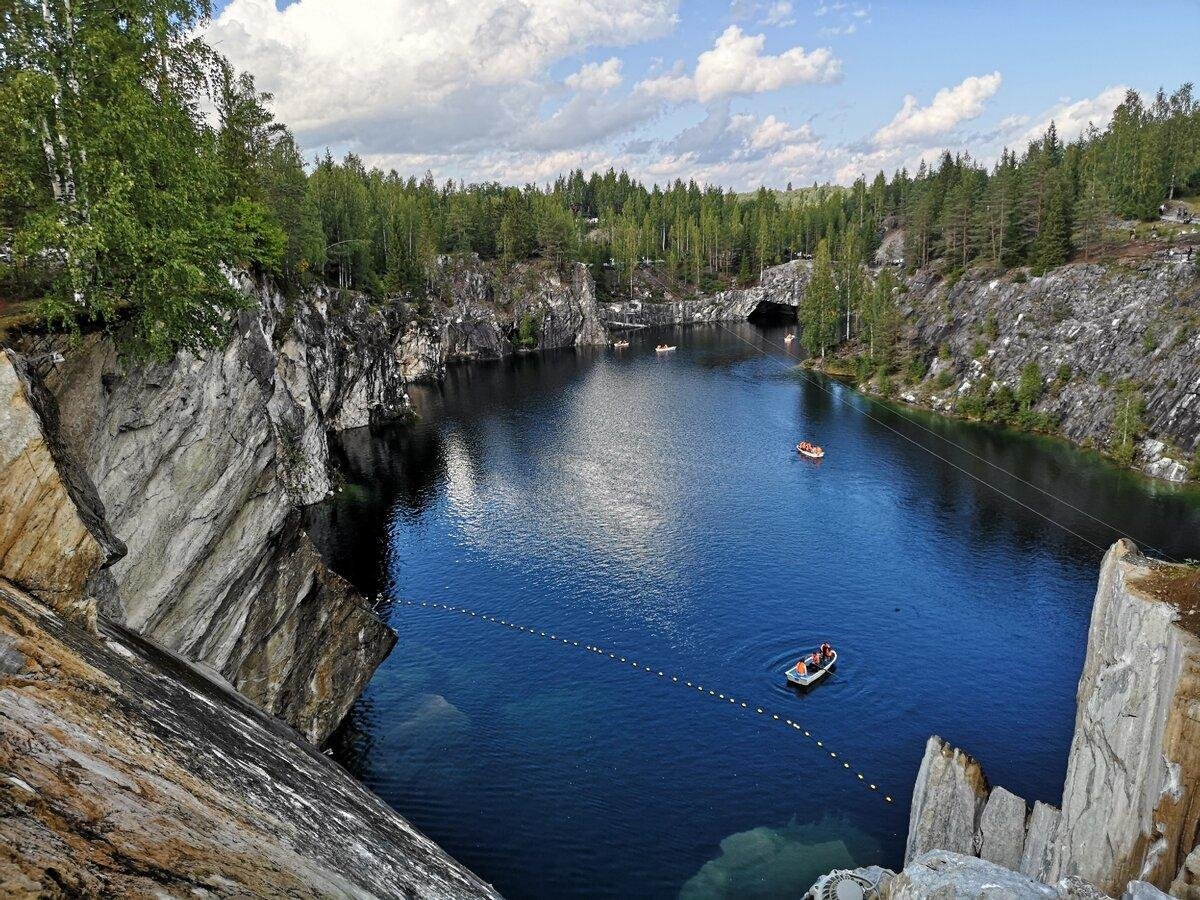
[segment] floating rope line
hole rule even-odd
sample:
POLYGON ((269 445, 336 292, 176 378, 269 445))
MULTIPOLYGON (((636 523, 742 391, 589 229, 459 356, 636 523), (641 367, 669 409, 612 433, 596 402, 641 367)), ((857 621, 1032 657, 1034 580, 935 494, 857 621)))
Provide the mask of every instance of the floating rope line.
POLYGON ((799 722, 757 705, 751 705, 747 702, 676 675, 670 675, 661 669, 622 655, 616 651, 566 638, 551 632, 519 625, 499 617, 460 606, 441 603, 403 600, 404 606, 450 612, 491 623, 554 643, 580 649, 617 663, 629 665, 632 669, 646 673, 667 683, 693 690, 702 695, 763 717, 806 738, 864 787, 881 796, 886 803, 894 803, 893 797, 882 792, 878 786, 827 747, 799 722))

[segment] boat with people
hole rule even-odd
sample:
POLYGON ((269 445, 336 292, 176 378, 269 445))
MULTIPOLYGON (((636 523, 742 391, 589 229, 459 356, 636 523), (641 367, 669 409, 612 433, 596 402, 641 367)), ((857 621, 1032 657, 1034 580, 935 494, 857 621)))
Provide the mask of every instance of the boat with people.
POLYGON ((822 459, 825 455, 825 451, 818 445, 813 444, 807 441, 802 441, 796 445, 797 452, 806 457, 813 459, 822 459))
POLYGON ((785 344, 791 344, 795 339, 795 334, 790 332, 784 337, 785 344))
POLYGON ((658 344, 655 349, 657 353, 664 353, 671 352, 677 349, 675 345, 658 344))
POLYGON ((630 342, 627 340, 617 340, 613 342, 613 349, 624 349, 630 347, 630 342))
POLYGON ((804 687, 808 687, 825 678, 837 663, 838 654, 827 641, 797 661, 795 665, 786 671, 786 677, 789 683, 804 687))

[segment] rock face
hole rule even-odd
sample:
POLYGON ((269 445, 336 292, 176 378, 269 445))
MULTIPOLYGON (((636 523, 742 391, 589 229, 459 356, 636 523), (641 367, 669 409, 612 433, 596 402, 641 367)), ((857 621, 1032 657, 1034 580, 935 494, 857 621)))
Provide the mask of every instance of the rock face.
POLYGON ((970 271, 950 287, 928 272, 911 278, 903 302, 918 345, 931 350, 944 347, 950 358, 935 360, 914 398, 936 409, 947 409, 985 375, 1014 389, 1026 364, 1037 362, 1046 387, 1037 409, 1056 420, 1065 436, 1076 442, 1104 446, 1109 440, 1118 401, 1117 383, 1125 378, 1135 383, 1145 399, 1144 421, 1149 432, 1158 439, 1157 448, 1145 448, 1140 460, 1155 476, 1180 479, 1186 469, 1167 444, 1192 455, 1200 451, 1200 334, 1194 323, 1200 311, 1200 278, 1196 260, 1164 254, 1139 263, 1112 267, 1083 263, 1066 265, 1034 279, 1010 275, 993 279, 970 271))
MULTIPOLYGON (((566 277, 558 268, 534 263, 515 264, 510 270, 472 258, 443 256, 439 258, 431 292, 436 302, 429 344, 439 348, 440 361, 472 359, 496 359, 518 351, 519 324, 527 315, 533 326, 535 342, 529 349, 551 349, 605 344, 607 335, 598 315, 594 282, 585 264, 571 264, 566 277)), ((417 355, 432 356, 422 348, 417 355)))
POLYGON ((906 863, 931 850, 938 849, 969 855, 976 855, 980 820, 988 801, 988 783, 981 767, 976 760, 934 735, 929 738, 914 787, 905 858, 906 863))
POLYGON ((58 420, 54 402, 27 369, 23 360, 12 351, 0 351, 0 512, 0 576, 42 595, 55 609, 90 620, 94 615, 91 580, 100 568, 112 565, 126 550, 107 525, 102 504, 89 478, 74 464, 58 440, 58 420))
POLYGON ((399 307, 375 310, 360 296, 321 290, 291 300, 261 287, 250 292, 260 309, 242 315, 226 350, 198 357, 182 354, 164 363, 125 365, 111 341, 94 335, 45 373, 61 412, 61 438, 94 482, 112 529, 128 546, 129 554, 110 568, 113 591, 102 607, 106 614, 208 668, 318 743, 333 730, 396 639, 363 599, 327 569, 298 525, 297 506, 322 498, 329 490, 327 430, 365 424, 374 416, 401 415, 407 408, 402 359, 396 352, 409 321, 399 307))
POLYGON ((1195 570, 1149 561, 1129 541, 1120 541, 1107 553, 1102 566, 1078 696, 1078 708, 1063 797, 1062 819, 1053 857, 1052 876, 1078 874, 1110 893, 1120 893, 1128 881, 1141 879, 1165 890, 1180 873, 1200 834, 1200 807, 1195 802, 1200 786, 1200 641, 1196 634, 1200 576, 1195 570))
POLYGON ((1056 838, 1061 814, 1059 809, 1043 802, 1036 801, 1029 819, 1024 846, 1018 870, 1023 874, 1036 880, 1045 881, 1050 880, 1054 842, 1056 838))
POLYGON ((68 622, 6 582, 0 581, 0 894, 5 896, 370 897, 472 898, 498 896, 296 734, 221 685, 133 633, 100 619, 98 636, 68 622))
POLYGON ((1027 808, 1024 800, 1001 787, 996 787, 991 793, 980 819, 978 856, 982 859, 1014 870, 1020 868, 1026 839, 1027 808))
POLYGON ((803 260, 796 260, 764 270, 758 286, 729 290, 692 300, 667 299, 663 302, 636 301, 607 304, 600 307, 600 316, 609 328, 671 326, 688 324, 745 321, 764 303, 779 306, 797 307, 803 299, 812 264, 803 260))
POLYGON ((907 869, 891 882, 889 897, 929 896, 918 891, 944 890, 938 897, 1007 896, 1011 894, 975 893, 979 872, 1008 886, 1014 877, 1052 885, 1061 897, 1150 896, 1167 889, 1179 898, 1200 898, 1200 693, 1200 569, 1150 560, 1124 539, 1111 547, 1102 563, 1079 690, 1076 725, 1069 757, 1062 811, 1038 801, 1028 816, 1025 801, 999 786, 991 790, 979 764, 935 735, 929 739, 914 788, 906 855, 907 869), (989 869, 963 859, 975 856, 993 866, 989 869))

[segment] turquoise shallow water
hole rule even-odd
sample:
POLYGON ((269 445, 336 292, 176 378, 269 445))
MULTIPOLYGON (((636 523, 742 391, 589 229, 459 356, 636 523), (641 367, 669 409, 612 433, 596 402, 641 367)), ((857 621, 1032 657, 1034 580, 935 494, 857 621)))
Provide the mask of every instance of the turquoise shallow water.
POLYGON ((899 864, 912 784, 926 737, 936 732, 979 757, 993 780, 1028 798, 1058 803, 1100 550, 1122 531, 1179 558, 1200 556, 1200 507, 1196 495, 1123 473, 1058 441, 995 431, 877 405, 835 382, 811 383, 779 364, 781 349, 747 345, 781 340, 782 330, 745 325, 734 329, 695 327, 666 334, 679 350, 665 357, 652 352, 663 333, 635 334, 629 350, 568 351, 452 368, 444 385, 418 390, 419 424, 345 434, 335 450, 347 486, 334 499, 309 511, 309 527, 332 564, 364 590, 388 596, 383 611, 401 638, 334 741, 336 756, 434 840, 510 897, 766 897, 799 895, 818 872, 849 864, 899 864), (830 682, 802 695, 787 687, 782 672, 805 650, 825 639, 843 656, 830 682), (536 630, 536 634, 418 603, 422 602, 464 607, 536 630), (830 455, 818 465, 798 458, 792 447, 803 437, 822 443, 830 455), (1051 492, 1114 529, 996 470, 989 463, 1051 492), (1054 526, 1031 510, 1040 510, 1075 533, 1054 526), (1001 486, 1011 500, 967 475, 1001 486), (801 722, 813 740, 785 724, 801 722))

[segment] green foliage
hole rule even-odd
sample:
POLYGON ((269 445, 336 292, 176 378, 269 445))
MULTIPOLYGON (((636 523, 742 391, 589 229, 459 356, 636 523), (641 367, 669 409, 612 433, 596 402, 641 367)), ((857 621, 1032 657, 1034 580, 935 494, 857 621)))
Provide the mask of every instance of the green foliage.
POLYGON ((1142 415, 1144 408, 1144 399, 1136 384, 1128 380, 1123 380, 1117 383, 1117 393, 1114 405, 1115 412, 1109 439, 1109 452, 1117 462, 1123 465, 1131 465, 1135 456, 1137 439, 1143 428, 1142 415))
POLYGON ((166 356, 181 348, 194 350, 221 345, 227 338, 229 317, 243 302, 226 278, 226 268, 250 266, 272 269, 280 264, 283 233, 266 208, 240 191, 242 173, 222 142, 223 129, 213 129, 199 109, 212 52, 190 35, 208 13, 207 4, 185 0, 152 0, 123 7, 120 17, 102 5, 16 0, 0 20, 0 111, 0 151, 5 177, 0 185, 1 225, 11 231, 16 267, 45 318, 57 326, 75 330, 88 323, 130 322, 129 348, 141 355, 166 356))
POLYGON ((955 383, 956 379, 955 374, 951 371, 947 370, 939 373, 935 378, 933 382, 933 386, 935 390, 941 391, 950 387, 955 383))
POLYGON ((1073 375, 1071 366, 1067 363, 1063 362, 1059 367, 1056 374, 1056 379, 1059 384, 1062 385, 1069 383, 1073 375))
POLYGON ((1040 367, 1036 361, 1031 361, 1022 369, 1015 394, 1016 402, 1022 410, 1027 412, 1039 402, 1043 392, 1043 376, 1040 367))
POLYGON ((328 152, 307 171, 294 140, 269 114, 270 99, 197 37, 210 11, 208 0, 141 0, 118 7, 58 0, 11 0, 0 21, 0 227, 11 234, 15 262, 3 276, 14 297, 36 300, 44 315, 68 329, 127 320, 135 349, 159 355, 220 344, 241 301, 226 281, 229 270, 245 266, 295 282, 310 278, 377 294, 404 294, 426 304, 440 254, 469 254, 509 262, 540 258, 555 266, 587 261, 599 276, 611 259, 618 293, 633 293, 638 273, 696 291, 749 282, 769 265, 815 253, 813 281, 800 316, 805 345, 815 355, 857 338, 873 364, 892 366, 902 324, 890 267, 870 286, 862 269, 891 221, 905 223, 904 265, 910 270, 937 262, 949 285, 981 263, 994 270, 1030 265, 1037 273, 1064 262, 1077 245, 1088 256, 1100 241, 1110 214, 1151 218, 1164 198, 1200 188, 1200 109, 1188 85, 1147 105, 1131 91, 1104 132, 1092 129, 1067 146, 1053 128, 1024 148, 1005 152, 992 168, 946 152, 934 165, 858 179, 850 188, 826 186, 742 195, 692 181, 647 187, 623 172, 567 172, 545 187, 444 182, 367 168, 354 153, 337 162, 328 152))
POLYGON ((894 396, 896 391, 895 386, 886 366, 882 365, 878 367, 876 374, 876 386, 879 394, 886 398, 890 398, 894 396))
POLYGON ((987 342, 981 339, 977 339, 972 345, 970 352, 973 359, 979 359, 983 357, 987 350, 987 342))
POLYGON ((539 328, 537 323, 528 311, 519 320, 517 346, 523 349, 531 349, 535 347, 539 336, 539 328))
POLYGON ((810 355, 824 357, 826 350, 837 342, 838 312, 838 296, 832 266, 828 241, 821 239, 814 258, 812 273, 802 302, 797 311, 802 344, 810 355))

